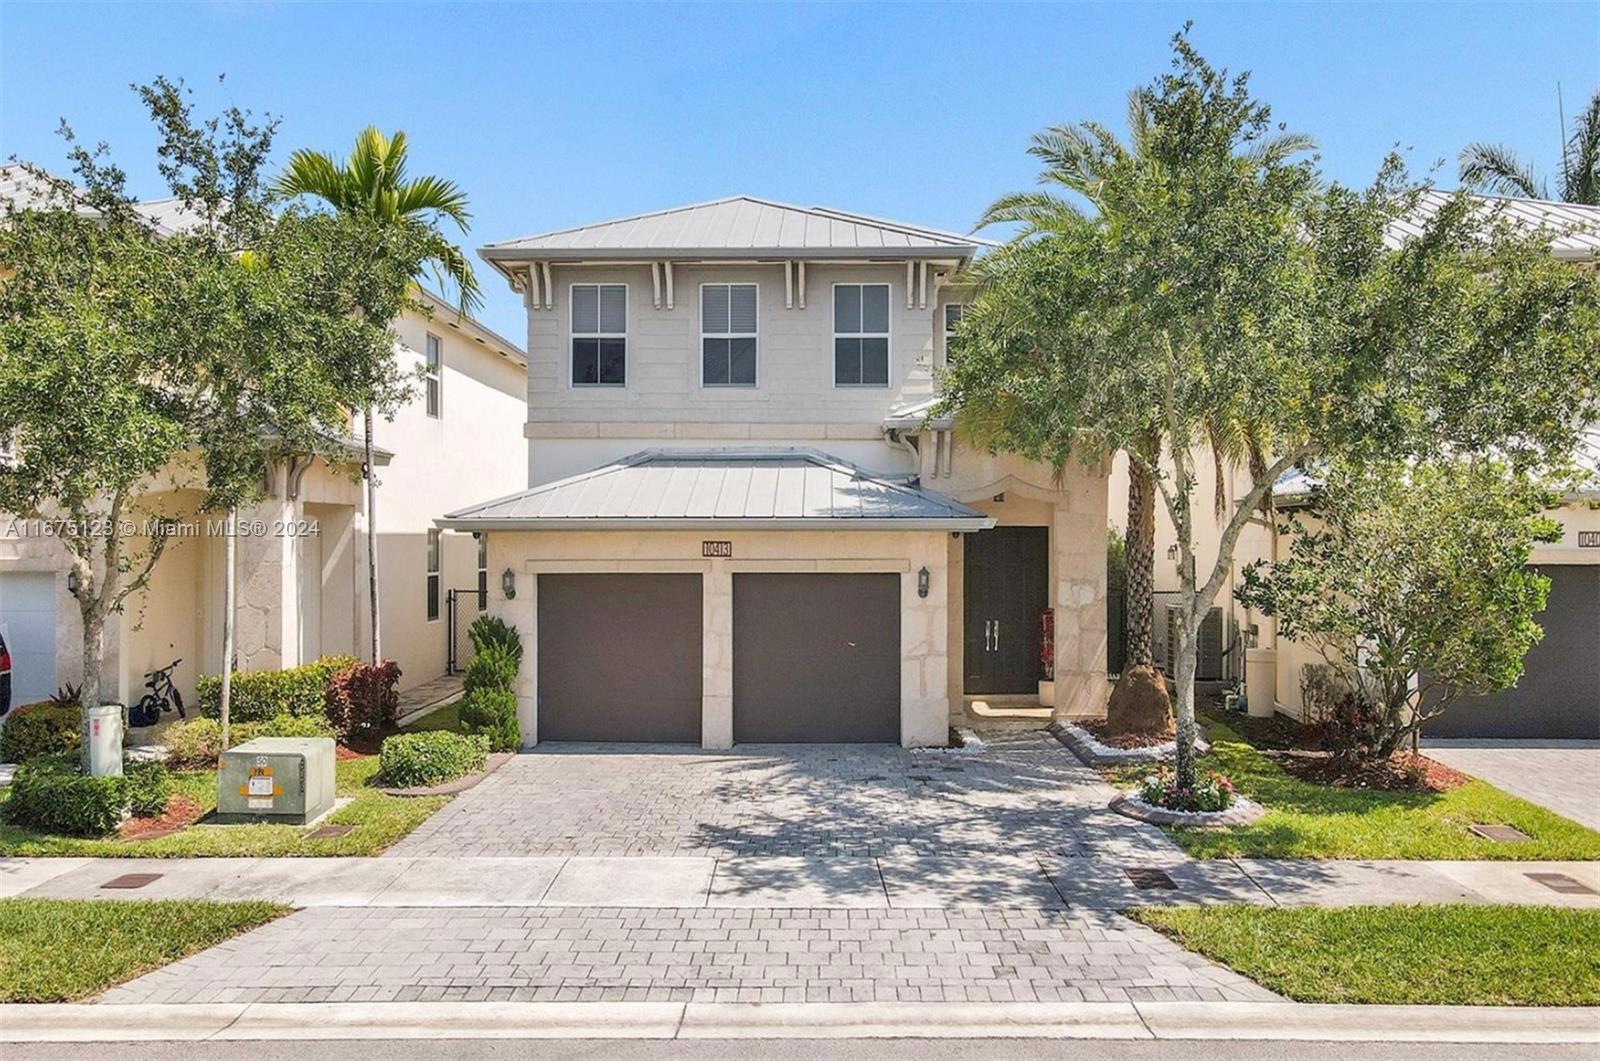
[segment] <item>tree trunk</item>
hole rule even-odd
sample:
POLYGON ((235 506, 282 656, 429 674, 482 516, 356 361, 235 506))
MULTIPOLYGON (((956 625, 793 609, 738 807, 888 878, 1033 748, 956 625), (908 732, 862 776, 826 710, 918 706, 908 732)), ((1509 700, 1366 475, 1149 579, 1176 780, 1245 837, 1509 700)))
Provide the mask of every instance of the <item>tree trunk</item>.
POLYGON ((82 621, 82 656, 83 672, 80 696, 82 708, 86 709, 109 702, 103 688, 104 650, 104 617, 98 614, 98 608, 93 604, 80 600, 80 613, 82 621))
POLYGON ((219 703, 220 747, 223 752, 229 746, 232 673, 234 669, 236 573, 236 507, 228 510, 225 544, 223 598, 223 662, 219 703))
POLYGON ((376 665, 381 659, 379 590, 378 585, 378 543, 376 527, 376 478, 373 451, 374 420, 372 407, 369 403, 364 410, 364 467, 366 482, 366 521, 368 577, 370 610, 370 661, 376 665))
POLYGON ((1191 622, 1191 616, 1187 614, 1179 625, 1176 665, 1175 713, 1177 730, 1176 749, 1176 778, 1179 788, 1192 788, 1196 780, 1195 741, 1197 734, 1195 707, 1195 680, 1197 665, 1196 653, 1190 649, 1197 639, 1198 623, 1191 622))
POLYGON ((1154 485, 1146 468, 1137 461, 1130 460, 1127 521, 1125 540, 1127 571, 1126 600, 1126 644, 1124 669, 1153 666, 1152 624, 1153 620, 1153 571, 1155 539, 1154 485))

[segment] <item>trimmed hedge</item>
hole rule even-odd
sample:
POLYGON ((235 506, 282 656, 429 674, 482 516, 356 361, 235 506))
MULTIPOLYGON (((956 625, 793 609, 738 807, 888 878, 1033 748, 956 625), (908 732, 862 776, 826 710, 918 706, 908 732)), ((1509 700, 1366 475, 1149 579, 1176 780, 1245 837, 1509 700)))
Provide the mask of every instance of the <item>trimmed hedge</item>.
POLYGON ((475 655, 466 667, 463 678, 463 691, 469 695, 478 690, 514 690, 519 664, 520 647, 517 655, 502 647, 489 647, 475 655))
POLYGON ((128 768, 125 773, 125 793, 129 812, 136 817, 158 817, 164 814, 174 790, 174 784, 167 768, 159 762, 143 762, 128 768))
POLYGON ((80 836, 101 836, 112 832, 121 822, 128 805, 127 782, 124 777, 98 777, 81 773, 75 760, 65 756, 50 756, 32 759, 19 766, 11 783, 9 797, 2 807, 7 822, 43 832, 80 836))
POLYGON ((415 787, 437 785, 482 769, 486 762, 489 740, 483 735, 467 736, 446 731, 430 731, 418 733, 396 735, 385 740, 380 751, 379 778, 387 785, 398 787, 415 787))
POLYGON ((78 750, 81 742, 81 708, 70 705, 60 705, 47 701, 18 707, 0 722, 0 762, 21 763, 41 756, 68 754, 78 750))
POLYGON ((469 639, 476 653, 481 653, 500 648, 520 662, 523 650, 520 636, 516 629, 498 617, 486 613, 479 616, 469 627, 468 633, 469 639))
POLYGON ((326 694, 326 715, 339 735, 348 738, 380 733, 394 724, 399 699, 396 686, 401 675, 399 665, 390 659, 377 664, 356 663, 329 678, 326 694))
MULTIPOLYGON (((358 661, 352 656, 332 656, 290 669, 242 672, 233 672, 230 711, 230 722, 261 722, 283 714, 300 716, 323 715, 326 709, 328 685, 334 675, 355 665, 358 661)), ((218 719, 220 712, 221 675, 206 675, 197 680, 200 714, 206 718, 218 719)))
MULTIPOLYGON (((202 769, 216 766, 221 754, 221 728, 218 720, 199 718, 174 724, 165 734, 169 764, 180 769, 202 769)), ((237 745, 258 737, 335 738, 336 733, 331 723, 323 716, 285 714, 260 722, 230 725, 230 744, 237 745)))
POLYGON ((497 752, 516 751, 521 745, 516 696, 510 689, 478 688, 464 697, 460 711, 461 726, 466 733, 486 738, 490 750, 497 752))

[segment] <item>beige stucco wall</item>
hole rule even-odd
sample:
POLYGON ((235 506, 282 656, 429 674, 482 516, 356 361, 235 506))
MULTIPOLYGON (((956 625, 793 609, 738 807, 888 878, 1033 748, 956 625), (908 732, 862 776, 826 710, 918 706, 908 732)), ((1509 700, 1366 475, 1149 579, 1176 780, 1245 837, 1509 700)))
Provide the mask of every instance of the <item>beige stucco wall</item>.
MULTIPOLYGON (((525 745, 537 743, 537 576, 541 573, 700 573, 703 587, 703 745, 710 748, 730 748, 733 734, 732 579, 738 572, 887 572, 901 575, 901 741, 904 746, 940 746, 946 743, 950 712, 948 696, 948 612, 946 535, 942 532, 808 531, 720 531, 710 532, 490 532, 489 547, 492 577, 490 610, 516 626, 523 637, 524 653, 518 688, 519 713, 525 745), (708 536, 733 542, 733 559, 703 559, 700 545, 708 536), (510 569, 516 577, 516 598, 508 601, 501 590, 500 572, 510 569), (917 596, 916 574, 924 565, 931 575, 928 597, 917 596)), ((620 646, 616 666, 628 666, 626 646, 620 646)))
MULTIPOLYGON (((426 334, 442 339, 441 417, 429 417, 420 382, 413 398, 390 420, 377 421, 374 441, 395 454, 390 464, 380 469, 377 510, 382 653, 401 664, 403 689, 444 675, 447 655, 444 591, 476 586, 477 544, 472 535, 445 531, 441 537, 441 577, 439 619, 428 621, 426 605, 427 532, 437 517, 466 505, 511 493, 527 486, 524 438, 526 373, 521 363, 476 341, 469 330, 449 326, 453 316, 441 311, 432 319, 408 315, 395 325, 400 342, 397 354, 402 372, 415 373, 423 364, 426 334)), ((471 654, 464 627, 478 614, 475 597, 461 602, 458 646, 464 657, 471 654)), ((360 630, 366 630, 365 569, 358 578, 361 585, 360 630)), ((356 535, 362 557, 365 549, 364 531, 356 535)), ((366 636, 355 638, 365 655, 366 636)))

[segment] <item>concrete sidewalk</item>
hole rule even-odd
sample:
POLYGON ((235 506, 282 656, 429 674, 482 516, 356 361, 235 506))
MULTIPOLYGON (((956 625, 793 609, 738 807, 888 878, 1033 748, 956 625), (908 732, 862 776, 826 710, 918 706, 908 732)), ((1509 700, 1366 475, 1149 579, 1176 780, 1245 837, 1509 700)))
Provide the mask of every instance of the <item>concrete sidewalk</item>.
POLYGON ((655 857, 152 859, 0 858, 0 897, 139 899, 271 900, 299 907, 564 907, 909 909, 974 907, 1122 909, 1131 905, 1238 903, 1329 906, 1416 903, 1495 903, 1600 908, 1600 862, 1463 862, 1114 859, 999 855, 987 857, 903 856, 821 858, 769 857, 655 857), (1173 886, 1136 887, 1126 869, 1160 869, 1173 886), (106 888, 114 878, 137 873, 157 876, 139 888, 106 888))
POLYGON ((0 1042, 108 1042, 226 1040, 621 1039, 1047 1038, 1489 1043, 1600 1043, 1600 1009, 1550 1008, 1309 1005, 1296 1003, 1184 1003, 1180 1002, 928 1004, 912 1003, 811 1004, 665 1003, 489 1003, 156 1005, 116 1007, 73 1005, 0 1005, 0 1042))

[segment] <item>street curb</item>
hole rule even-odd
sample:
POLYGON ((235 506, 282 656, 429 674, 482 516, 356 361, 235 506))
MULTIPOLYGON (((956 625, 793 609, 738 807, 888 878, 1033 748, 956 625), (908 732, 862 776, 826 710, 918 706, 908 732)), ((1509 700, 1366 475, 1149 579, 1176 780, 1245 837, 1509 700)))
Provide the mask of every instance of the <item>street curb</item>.
POLYGON ((630 1003, 393 1002, 174 1005, 0 1004, 0 1042, 110 1042, 114 1041, 621 1038, 668 1039, 1003 1038, 1151 1039, 1494 1043, 1600 1043, 1600 1008, 1312 1005, 1293 1003, 794 1003, 630 1003))

